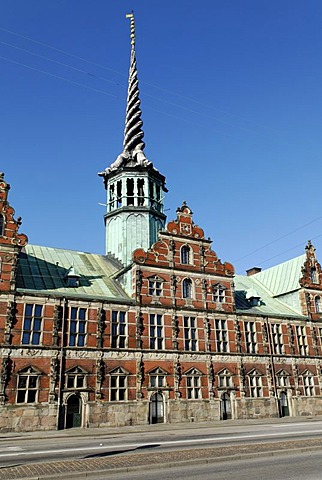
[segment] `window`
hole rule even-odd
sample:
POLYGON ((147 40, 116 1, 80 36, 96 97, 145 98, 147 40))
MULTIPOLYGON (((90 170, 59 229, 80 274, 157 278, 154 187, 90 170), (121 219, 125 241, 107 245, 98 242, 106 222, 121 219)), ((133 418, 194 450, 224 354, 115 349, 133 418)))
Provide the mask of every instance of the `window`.
POLYGON ((22 340, 22 344, 33 345, 39 345, 40 343, 42 322, 42 305, 25 304, 25 308, 23 325, 22 340))
POLYGON ((126 182, 127 188, 127 206, 134 205, 134 179, 130 178, 128 178, 126 182))
POLYGON ((3 236, 4 234, 4 230, 5 222, 4 217, 1 213, 0 215, 0 236, 3 236))
POLYGON ((225 288, 222 286, 218 284, 213 286, 213 302, 216 303, 224 303, 225 301, 225 288))
POLYGON ((79 277, 77 276, 68 276, 67 279, 67 286, 70 287, 75 287, 75 288, 79 286, 79 277))
POLYGON ((190 264, 191 262, 191 254, 190 247, 185 245, 181 247, 180 255, 181 257, 181 264, 190 264))
POLYGON ((149 285, 148 283, 149 291, 149 295, 154 296, 161 296, 162 292, 162 279, 161 279, 157 277, 154 277, 149 279, 149 285))
POLYGON ((162 315, 158 314, 150 314, 149 317, 149 321, 150 343, 150 349, 158 350, 162 350, 164 347, 163 324, 163 319, 162 315))
POLYGON ((86 308, 70 307, 70 319, 69 342, 69 346, 76 346, 80 347, 85 346, 86 330, 86 308))
POLYGON ((216 347, 217 352, 227 352, 228 350, 228 337, 227 324, 226 320, 216 319, 215 322, 216 347))
POLYGON ((299 354, 302 355, 307 355, 308 353, 308 347, 306 333, 306 327, 304 326, 296 326, 297 339, 298 343, 299 354))
POLYGON ((230 372, 226 369, 225 369, 218 373, 218 387, 223 388, 228 388, 232 386, 232 376, 230 372))
POLYGON ((145 202, 144 185, 144 179, 138 179, 137 183, 138 195, 138 204, 139 206, 143 206, 145 202))
POLYGON ((282 325, 280 324, 272 324, 271 327, 272 340, 273 348, 273 353, 276 354, 283 354, 284 352, 283 338, 282 329, 282 325))
POLYGON ((159 368, 155 368, 152 372, 149 373, 150 382, 149 383, 151 388, 162 388, 166 386, 166 372, 159 368))
POLYGON ((313 283, 319 283, 318 281, 318 277, 317 272, 315 267, 312 267, 310 270, 310 275, 312 284, 313 283))
POLYGON ((112 348, 126 348, 126 313, 121 311, 112 311, 112 333, 111 344, 112 348))
POLYGON ((188 351, 196 351, 197 349, 197 337, 196 318, 194 317, 184 317, 184 349, 188 351))
POLYGON ((80 367, 76 367, 66 372, 66 388, 69 389, 76 389, 85 388, 86 386, 86 372, 82 369, 80 367))
POLYGON ((321 298, 320 296, 316 296, 315 299, 315 309, 316 313, 321 313, 322 311, 322 307, 321 298))
POLYGON ((314 382, 314 378, 312 373, 308 371, 305 371, 302 376, 302 378, 304 393, 305 396, 314 396, 315 394, 314 382))
POLYGON ((245 336, 245 340, 246 352, 249 353, 256 353, 256 335, 255 322, 244 322, 245 336))
POLYGON ((195 369, 194 369, 189 372, 188 372, 186 376, 187 392, 187 398, 190 399, 198 399, 202 398, 201 391, 201 374, 195 369))
POLYGON ((287 372, 283 370, 279 372, 278 372, 276 376, 276 381, 277 387, 284 388, 289 386, 289 376, 287 372))
POLYGON ((116 370, 110 373, 110 401, 125 401, 127 398, 127 375, 120 367, 116 370))
POLYGON ((255 370, 252 370, 248 375, 249 392, 249 396, 254 398, 261 397, 262 395, 262 379, 260 374, 255 370))
POLYGON ((34 368, 30 366, 22 371, 18 374, 17 393, 17 403, 32 403, 37 402, 38 393, 39 373, 34 368))
POLYGON ((183 298, 192 298, 192 283, 191 279, 184 279, 182 283, 182 292, 183 298))

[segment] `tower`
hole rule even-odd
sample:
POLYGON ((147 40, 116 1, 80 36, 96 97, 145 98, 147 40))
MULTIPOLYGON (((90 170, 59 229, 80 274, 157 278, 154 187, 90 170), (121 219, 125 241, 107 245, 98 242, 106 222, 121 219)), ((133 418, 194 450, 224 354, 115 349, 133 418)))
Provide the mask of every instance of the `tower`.
POLYGON ((141 247, 146 250, 157 240, 157 232, 164 227, 166 218, 163 212, 163 194, 168 191, 165 186, 165 178, 146 157, 144 153, 145 144, 143 140, 144 133, 142 129, 143 123, 141 117, 135 46, 135 22, 133 14, 129 14, 131 31, 131 52, 123 148, 122 152, 112 164, 98 175, 103 176, 105 188, 107 192, 107 210, 104 217, 106 233, 106 253, 111 253, 126 266, 131 263, 132 253, 136 248, 141 247))

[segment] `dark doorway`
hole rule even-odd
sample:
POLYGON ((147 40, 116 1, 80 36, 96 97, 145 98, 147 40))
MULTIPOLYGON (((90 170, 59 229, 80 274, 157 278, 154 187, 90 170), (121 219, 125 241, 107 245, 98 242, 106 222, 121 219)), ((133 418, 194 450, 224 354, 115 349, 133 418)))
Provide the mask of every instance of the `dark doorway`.
POLYGON ((281 392, 280 394, 279 401, 280 409, 280 413, 281 417, 289 416, 289 409, 287 396, 286 392, 281 392))
POLYGON ((157 423, 164 423, 164 412, 163 395, 160 393, 156 393, 151 396, 150 405, 150 423, 154 424, 157 423))
POLYGON ((221 419, 224 420, 231 419, 231 402, 229 393, 226 392, 225 394, 224 392, 221 398, 221 419))
POLYGON ((81 427, 82 402, 79 396, 75 395, 72 395, 68 398, 67 403, 66 424, 66 428, 72 428, 81 427))

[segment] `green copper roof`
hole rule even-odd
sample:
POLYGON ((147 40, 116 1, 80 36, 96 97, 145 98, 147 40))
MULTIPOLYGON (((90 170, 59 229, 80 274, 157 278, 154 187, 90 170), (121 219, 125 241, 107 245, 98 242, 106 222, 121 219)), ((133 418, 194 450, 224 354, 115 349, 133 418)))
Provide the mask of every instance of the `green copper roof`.
POLYGON ((305 254, 255 274, 250 277, 254 283, 255 289, 257 284, 265 287, 275 296, 282 295, 291 292, 300 288, 299 281, 301 277, 301 270, 304 264, 306 258, 305 254))
POLYGON ((287 305, 278 299, 273 297, 269 291, 255 279, 257 275, 253 275, 248 277, 237 275, 234 280, 235 282, 235 290, 236 308, 239 313, 247 313, 255 315, 267 315, 279 317, 291 317, 306 318, 302 315, 299 312, 287 305), (253 305, 251 299, 255 291, 259 298, 258 305, 253 305))
POLYGON ((114 273, 119 270, 121 266, 115 259, 101 255, 62 249, 41 246, 27 245, 22 251, 19 257, 17 277, 17 290, 21 292, 36 293, 44 293, 59 296, 68 296, 93 299, 107 299, 127 302, 131 302, 130 298, 121 287, 120 284, 111 278, 114 273), (71 269, 77 271, 79 284, 77 287, 69 287, 67 276, 71 269))

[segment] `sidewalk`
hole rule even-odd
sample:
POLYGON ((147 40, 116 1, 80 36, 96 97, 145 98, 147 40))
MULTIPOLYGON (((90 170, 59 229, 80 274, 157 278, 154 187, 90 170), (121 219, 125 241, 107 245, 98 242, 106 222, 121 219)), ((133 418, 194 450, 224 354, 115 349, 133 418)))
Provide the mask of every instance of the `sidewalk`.
POLYGON ((194 422, 178 423, 149 424, 129 426, 115 427, 79 428, 75 428, 63 430, 52 430, 28 432, 0 432, 0 442, 4 439, 10 439, 19 438, 19 440, 24 438, 29 439, 35 436, 37 439, 46 438, 87 437, 96 437, 120 434, 142 433, 146 432, 190 430, 208 428, 215 428, 226 429, 226 427, 255 425, 312 422, 322 421, 322 416, 317 416, 272 418, 258 419, 240 419, 232 420, 204 422, 198 423, 194 422))
MULTIPOLYGON (((133 469, 142 470, 161 468, 165 465, 169 467, 174 467, 181 463, 208 463, 250 457, 268 455, 286 454, 289 452, 322 449, 322 436, 321 439, 306 439, 304 448, 302 440, 278 441, 271 443, 252 443, 240 445, 218 447, 174 450, 165 452, 158 452, 151 447, 147 447, 148 453, 142 453, 138 450, 130 454, 122 455, 103 453, 84 459, 30 464, 0 468, 0 480, 23 479, 36 480, 40 479, 53 480, 63 479, 68 480, 98 477, 111 470, 122 472, 126 472, 133 469)), ((249 420, 235 420, 220 422, 177 424, 167 424, 124 427, 117 429, 77 429, 54 432, 32 432, 19 435, 19 441, 23 437, 27 439, 32 437, 45 438, 52 434, 51 438, 62 437, 97 436, 120 433, 135 433, 152 431, 177 431, 191 429, 201 429, 233 426, 308 422, 322 421, 322 417, 288 418, 279 419, 249 420)))

